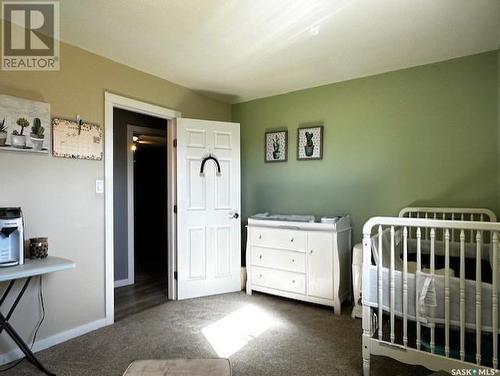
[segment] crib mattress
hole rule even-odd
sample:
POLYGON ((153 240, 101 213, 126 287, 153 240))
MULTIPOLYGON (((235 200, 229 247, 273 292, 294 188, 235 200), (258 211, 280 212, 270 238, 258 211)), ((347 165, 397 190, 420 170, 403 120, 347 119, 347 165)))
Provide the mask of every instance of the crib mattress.
MULTIPOLYGON (((415 321, 418 313, 418 321, 424 324, 445 324, 445 276, 421 272, 413 273, 408 272, 407 277, 408 306, 407 319, 415 321)), ((377 266, 365 264, 363 278, 363 304, 374 308, 378 308, 377 270, 377 266)), ((466 328, 475 330, 476 320, 476 280, 465 280, 465 316, 466 328)), ((484 331, 492 331, 492 287, 490 283, 481 282, 481 325, 484 331)), ((460 278, 450 276, 450 325, 459 327, 460 321, 460 278)), ((395 282, 395 293, 394 312, 396 316, 403 317, 403 280, 401 271, 394 270, 395 282)), ((390 312, 390 273, 389 268, 384 267, 382 275, 382 299, 384 311, 390 312)))

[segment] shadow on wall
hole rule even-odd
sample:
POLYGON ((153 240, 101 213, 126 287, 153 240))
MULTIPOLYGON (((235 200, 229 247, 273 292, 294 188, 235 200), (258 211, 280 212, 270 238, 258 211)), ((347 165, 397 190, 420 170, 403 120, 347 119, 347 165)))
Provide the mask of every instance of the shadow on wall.
POLYGON ((206 97, 213 99, 220 102, 227 103, 235 103, 240 98, 236 95, 210 91, 204 90, 194 90, 194 92, 203 96, 206 97))
POLYGON ((10 86, 2 86, 2 94, 3 94, 29 99, 35 101, 47 102, 47 101, 43 96, 43 95, 36 91, 24 89, 20 89, 16 87, 10 86))

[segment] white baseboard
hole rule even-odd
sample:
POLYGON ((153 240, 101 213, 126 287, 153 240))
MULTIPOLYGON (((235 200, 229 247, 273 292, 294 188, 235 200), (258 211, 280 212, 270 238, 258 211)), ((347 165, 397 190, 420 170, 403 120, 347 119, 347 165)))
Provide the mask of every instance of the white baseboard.
POLYGON ((125 279, 114 281, 114 287, 116 288, 130 285, 134 284, 134 281, 130 279, 126 278, 128 279, 125 279))
MULTIPOLYGON (((106 319, 100 319, 66 331, 48 337, 35 342, 33 348, 33 352, 37 352, 77 337, 106 326, 106 319)), ((24 355, 21 350, 17 348, 5 353, 0 354, 0 365, 2 365, 14 361, 23 357, 24 355)), ((50 369, 50 363, 48 366, 50 369)))

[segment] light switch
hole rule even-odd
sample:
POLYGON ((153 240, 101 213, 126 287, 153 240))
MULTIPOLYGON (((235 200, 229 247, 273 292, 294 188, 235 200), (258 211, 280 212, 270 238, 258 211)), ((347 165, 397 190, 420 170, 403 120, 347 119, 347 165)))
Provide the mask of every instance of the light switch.
POLYGON ((96 180, 95 183, 95 192, 98 194, 103 194, 104 192, 104 181, 102 180, 96 180))

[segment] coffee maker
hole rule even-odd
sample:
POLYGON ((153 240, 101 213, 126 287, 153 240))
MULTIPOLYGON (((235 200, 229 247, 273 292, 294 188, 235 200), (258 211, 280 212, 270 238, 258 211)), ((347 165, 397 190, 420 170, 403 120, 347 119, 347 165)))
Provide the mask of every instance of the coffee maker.
POLYGON ((5 267, 25 264, 24 263, 24 245, 23 220, 21 208, 14 208, 0 208, 0 267, 5 267))

